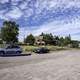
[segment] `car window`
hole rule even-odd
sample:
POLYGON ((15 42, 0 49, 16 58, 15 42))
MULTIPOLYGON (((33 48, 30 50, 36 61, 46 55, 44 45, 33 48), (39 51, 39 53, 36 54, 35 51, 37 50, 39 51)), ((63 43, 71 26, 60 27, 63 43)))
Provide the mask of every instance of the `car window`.
POLYGON ((18 46, 7 46, 6 49, 17 48, 21 48, 18 46))
POLYGON ((12 46, 12 48, 21 48, 18 46, 12 46))

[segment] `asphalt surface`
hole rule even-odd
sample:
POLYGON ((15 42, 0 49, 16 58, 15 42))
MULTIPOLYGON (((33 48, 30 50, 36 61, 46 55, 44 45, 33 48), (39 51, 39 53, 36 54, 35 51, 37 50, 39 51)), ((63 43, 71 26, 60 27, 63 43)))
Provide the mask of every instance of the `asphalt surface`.
POLYGON ((45 54, 36 55, 26 56, 21 56, 17 57, 19 56, 13 57, 0 57, 0 80, 80 80, 80 50, 66 50, 68 51, 51 52, 53 53, 45 54))

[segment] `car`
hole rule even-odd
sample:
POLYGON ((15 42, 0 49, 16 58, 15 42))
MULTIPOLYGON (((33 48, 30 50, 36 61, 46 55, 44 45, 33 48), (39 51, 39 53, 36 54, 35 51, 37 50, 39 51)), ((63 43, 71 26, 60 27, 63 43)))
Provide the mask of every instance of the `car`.
POLYGON ((22 48, 16 45, 8 45, 8 46, 4 48, 0 48, 0 55, 4 56, 5 55, 18 55, 22 53, 22 48))
POLYGON ((33 52, 41 54, 46 53, 48 53, 50 50, 44 47, 40 48, 38 48, 34 50, 33 51, 33 52))

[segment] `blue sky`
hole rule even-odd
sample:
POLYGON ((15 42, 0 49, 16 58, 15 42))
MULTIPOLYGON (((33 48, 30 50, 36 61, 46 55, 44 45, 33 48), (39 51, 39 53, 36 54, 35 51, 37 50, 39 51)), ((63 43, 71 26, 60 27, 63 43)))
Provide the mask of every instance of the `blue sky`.
POLYGON ((80 40, 80 1, 78 0, 0 0, 0 26, 2 26, 2 22, 5 20, 11 20, 15 21, 20 25, 19 38, 20 41, 23 41, 23 38, 27 35, 31 33, 35 35, 37 35, 41 34, 41 32, 47 33, 51 33, 55 35, 64 36, 71 34, 72 38, 72 39, 79 40, 80 40))

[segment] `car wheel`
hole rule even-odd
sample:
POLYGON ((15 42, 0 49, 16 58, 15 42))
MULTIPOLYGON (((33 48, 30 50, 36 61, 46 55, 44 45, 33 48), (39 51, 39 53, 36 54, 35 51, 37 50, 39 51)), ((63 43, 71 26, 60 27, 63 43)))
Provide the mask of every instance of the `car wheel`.
POLYGON ((0 54, 1 56, 4 55, 4 52, 1 51, 0 54))
POLYGON ((16 54, 20 54, 22 52, 17 51, 16 54))

